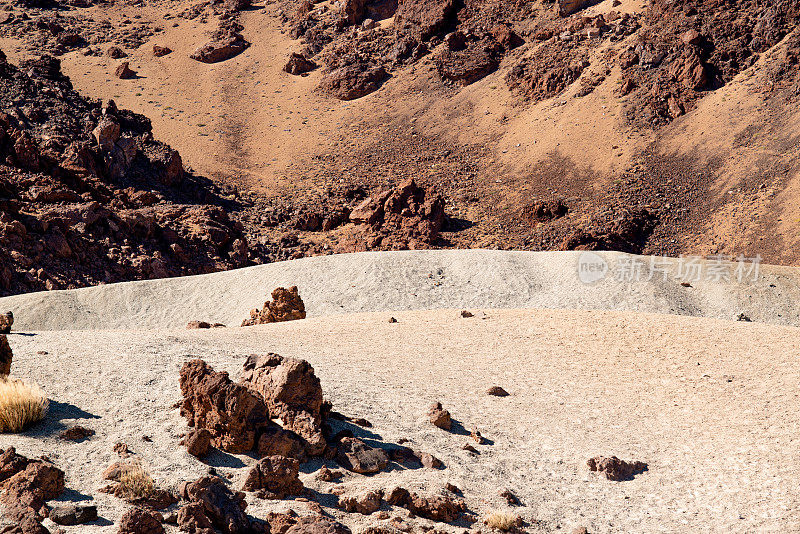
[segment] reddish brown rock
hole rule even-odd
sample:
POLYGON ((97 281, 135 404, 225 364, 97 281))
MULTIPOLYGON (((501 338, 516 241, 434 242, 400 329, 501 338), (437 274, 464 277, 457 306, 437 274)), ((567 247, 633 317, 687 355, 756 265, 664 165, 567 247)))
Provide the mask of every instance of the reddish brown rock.
POLYGON ((395 17, 394 25, 398 32, 417 41, 424 41, 436 34, 442 32, 455 16, 456 6, 454 0, 405 0, 399 2, 395 17))
POLYGON ((193 360, 184 364, 180 373, 180 387, 185 399, 181 407, 181 414, 186 417, 189 425, 198 429, 205 428, 211 432, 213 445, 223 450, 233 453, 243 453, 251 451, 255 447, 258 432, 270 425, 268 409, 261 397, 243 385, 233 383, 226 372, 216 372, 202 360, 193 360))
POLYGON ((75 425, 64 431, 59 435, 60 439, 70 441, 81 441, 86 439, 94 435, 95 431, 91 429, 84 427, 80 425, 75 425))
POLYGON ((378 511, 381 505, 383 495, 381 491, 370 491, 361 495, 342 498, 339 502, 340 508, 349 513, 356 512, 360 513, 364 515, 368 515, 378 511))
POLYGON ((203 458, 209 453, 211 446, 211 442, 212 436, 211 432, 204 428, 200 428, 192 431, 184 438, 183 443, 186 447, 188 453, 198 458, 203 458))
POLYGON ((324 75, 318 88, 322 91, 344 101, 348 101, 363 97, 377 90, 384 81, 389 77, 383 66, 366 63, 357 63, 337 68, 324 75))
POLYGON ((210 323, 203 321, 189 321, 187 324, 187 329, 210 329, 212 325, 210 323))
POLYGON ((435 61, 439 74, 445 79, 458 82, 462 85, 469 85, 481 79, 495 71, 499 65, 503 49, 499 43, 493 39, 489 38, 483 40, 471 42, 463 49, 454 51, 448 49, 436 56, 435 61))
POLYGON ((272 291, 272 301, 265 302, 262 310, 255 309, 250 312, 251 318, 243 321, 242 326, 248 326, 294 320, 305 319, 306 315, 304 303, 300 297, 298 289, 295 285, 288 289, 279 287, 272 291))
POLYGON ((66 526, 72 526, 86 523, 94 521, 98 518, 97 507, 93 505, 84 505, 64 504, 52 508, 49 512, 48 518, 56 524, 66 526))
POLYGON ((313 61, 307 58, 302 54, 296 53, 292 53, 289 59, 283 69, 286 72, 293 75, 301 75, 311 71, 317 68, 317 64, 313 61))
POLYGON ((107 53, 106 51, 107 56, 113 59, 120 59, 128 56, 121 48, 116 46, 108 47, 107 53))
POLYGON ((157 45, 153 45, 153 55, 156 57, 162 57, 172 53, 172 50, 168 47, 157 45))
POLYGON ((499 493, 500 496, 504 498, 509 505, 514 506, 518 506, 521 504, 519 499, 512 491, 507 488, 503 488, 499 493))
POLYGON ((681 34, 680 38, 683 43, 689 45, 695 45, 699 44, 702 40, 702 35, 695 29, 691 29, 681 34))
POLYGON ((17 454, 14 448, 10 448, 0 456, 0 503, 9 506, 19 506, 32 509, 40 517, 47 517, 47 510, 46 501, 57 498, 64 491, 64 472, 45 460, 29 460, 17 454))
POLYGON ((315 477, 318 480, 326 482, 330 482, 338 479, 344 476, 344 472, 340 470, 332 470, 326 467, 322 467, 317 473, 315 477))
POLYGON ((181 507, 177 513, 177 523, 181 532, 187 532, 193 534, 215 534, 212 522, 205 514, 205 510, 202 504, 197 502, 192 502, 181 507))
POLYGON ((258 491, 259 498, 282 499, 289 495, 299 495, 304 489, 303 485, 299 479, 299 461, 295 459, 281 456, 270 456, 261 459, 257 464, 252 467, 246 478, 242 490, 247 491, 258 491))
POLYGON ((621 460, 615 456, 609 457, 598 456, 588 460, 587 464, 590 470, 598 472, 605 475, 608 480, 619 481, 630 480, 637 474, 639 474, 647 470, 647 464, 642 462, 637 461, 629 462, 621 460))
POLYGON ((710 78, 706 67, 700 57, 698 52, 690 47, 685 47, 679 59, 673 62, 669 70, 670 76, 683 85, 686 89, 700 90, 708 84, 710 78))
POLYGON ((211 41, 197 49, 190 55, 190 58, 205 63, 215 63, 227 60, 241 53, 249 47, 250 43, 243 38, 241 34, 237 33, 231 33, 211 41))
POLYGON ((347 437, 341 440, 338 447, 337 460, 342 466, 349 470, 362 474, 370 474, 379 472, 387 467, 389 459, 387 454, 384 450, 368 446, 362 441, 356 438, 347 437))
POLYGON ((122 63, 115 69, 114 74, 117 78, 122 79, 131 79, 135 78, 137 73, 130 68, 130 65, 127 61, 122 63))
POLYGON ((390 505, 397 506, 406 507, 410 501, 411 497, 410 493, 407 489, 400 487, 395 487, 384 495, 385 501, 390 505))
POLYGON ((442 404, 438 402, 433 404, 429 410, 428 415, 432 424, 445 430, 450 430, 452 423, 450 412, 442 408, 442 404))
MULTIPOLYGON (((323 396, 319 379, 315 376, 313 368, 307 361, 291 358, 285 358, 275 354, 249 356, 245 362, 242 376, 243 384, 259 394, 267 404, 271 419, 279 418, 284 428, 292 431, 304 441, 307 453, 312 456, 320 455, 324 451, 326 443, 322 430, 322 420, 321 411, 323 396)), ((277 291, 272 294, 278 298, 270 309, 270 313, 282 314, 288 307, 289 311, 297 306, 294 299, 288 306, 283 306, 286 302, 277 291)), ((298 298, 296 288, 292 288, 291 295, 298 298)))
POLYGON ((221 478, 207 476, 190 483, 186 483, 180 490, 183 498, 201 505, 204 514, 215 527, 228 534, 250 532, 251 526, 250 520, 244 511, 246 506, 244 493, 231 491, 221 478))
POLYGON ((118 534, 162 534, 166 531, 162 525, 163 518, 160 513, 155 511, 137 507, 130 510, 125 513, 120 520, 118 534))
POLYGON ((349 220, 357 225, 365 225, 361 243, 371 242, 375 244, 365 248, 378 248, 388 250, 413 249, 432 244, 438 237, 445 220, 444 199, 432 189, 417 186, 413 179, 406 179, 395 188, 367 198, 352 210, 349 220))
POLYGON ((290 528, 298 522, 298 516, 293 510, 289 509, 284 513, 280 513, 272 512, 268 513, 265 519, 269 525, 270 529, 270 534, 285 534, 288 530, 290 528))
POLYGON ((301 518, 287 530, 285 534, 351 534, 350 529, 344 525, 333 520, 319 516, 307 516, 301 518))
POLYGON ((6 335, 0 335, 0 376, 9 376, 13 357, 13 353, 8 342, 6 335))
POLYGON ((4 313, 0 313, 0 335, 10 333, 14 320, 13 312, 9 311, 4 313))
POLYGON ((560 16, 566 17, 590 6, 600 2, 600 0, 558 0, 558 8, 560 16))
POLYGON ((263 431, 258 440, 256 451, 259 457, 272 456, 276 455, 290 458, 294 458, 300 461, 305 461, 307 457, 305 441, 298 435, 291 431, 284 429, 277 425, 271 425, 263 431))
POLYGON ((442 495, 420 496, 412 492, 409 502, 406 507, 412 512, 422 517, 435 521, 446 522, 448 523, 456 520, 466 510, 466 506, 463 501, 442 495))
POLYGON ((509 394, 506 390, 499 386, 492 386, 487 390, 487 394, 492 396, 503 397, 509 396, 509 394))

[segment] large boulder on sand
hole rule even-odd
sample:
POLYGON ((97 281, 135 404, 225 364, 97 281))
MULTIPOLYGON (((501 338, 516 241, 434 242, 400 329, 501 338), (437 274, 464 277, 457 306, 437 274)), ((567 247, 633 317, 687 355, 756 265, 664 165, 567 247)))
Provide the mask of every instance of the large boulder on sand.
POLYGON ((216 372, 202 360, 197 359, 185 363, 180 372, 180 385, 184 398, 180 414, 186 417, 190 426, 208 429, 212 435, 211 443, 218 448, 233 453, 245 453, 253 450, 256 443, 258 432, 270 424, 268 411, 264 402, 258 394, 243 385, 232 382, 227 372, 216 372))
POLYGON ((242 376, 243 384, 259 394, 267 404, 271 419, 280 419, 283 427, 295 433, 303 440, 308 454, 314 456, 321 455, 327 445, 323 435, 321 411, 323 400, 323 394, 319 379, 315 376, 313 367, 306 361, 270 353, 266 355, 250 355, 245 362, 242 376))

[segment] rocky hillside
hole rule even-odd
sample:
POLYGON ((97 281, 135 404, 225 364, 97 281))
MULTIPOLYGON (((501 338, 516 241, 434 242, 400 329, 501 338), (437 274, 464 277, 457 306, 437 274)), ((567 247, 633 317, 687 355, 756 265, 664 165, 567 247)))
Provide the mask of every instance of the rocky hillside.
POLYGON ((334 3, 290 0, 268 3, 165 0, 151 3, 27 2, 6 5, 0 35, 15 48, 20 67, 3 60, 0 93, 1 292, 6 293, 197 273, 316 254, 429 247, 482 247, 539 250, 606 249, 659 254, 760 254, 771 263, 794 263, 797 178, 795 109, 800 91, 797 3, 755 0, 550 1, 500 3, 486 0, 343 0, 334 3), (196 90, 186 77, 219 77, 196 90), (151 117, 118 109, 112 99, 151 117), (73 76, 65 78, 57 56, 73 76))

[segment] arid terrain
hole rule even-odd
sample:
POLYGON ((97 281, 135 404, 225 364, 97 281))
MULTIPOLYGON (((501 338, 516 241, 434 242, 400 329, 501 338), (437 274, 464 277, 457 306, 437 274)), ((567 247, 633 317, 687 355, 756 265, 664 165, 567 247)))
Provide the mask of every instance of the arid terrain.
POLYGON ((794 2, 753 0, 604 1, 570 13, 580 2, 456 3, 451 0, 309 2, 304 0, 266 2, 59 2, 22 0, 3 4, 0 46, 7 58, 1 107, 5 110, 2 172, 4 241, 0 255, 12 258, 0 279, 0 292, 11 293, 197 273, 318 254, 414 248, 488 248, 538 250, 595 249, 651 254, 761 256, 770 264, 796 264, 797 189, 798 9, 794 2), (53 209, 76 214, 60 226, 51 223, 53 209), (99 136, 107 118, 122 127, 99 136), (120 111, 121 116, 104 114, 110 100, 120 111))
POLYGON ((800 359, 800 237, 800 3, 788 0, 0 0, 0 534, 403 534, 799 532, 800 492, 797 487, 800 359))

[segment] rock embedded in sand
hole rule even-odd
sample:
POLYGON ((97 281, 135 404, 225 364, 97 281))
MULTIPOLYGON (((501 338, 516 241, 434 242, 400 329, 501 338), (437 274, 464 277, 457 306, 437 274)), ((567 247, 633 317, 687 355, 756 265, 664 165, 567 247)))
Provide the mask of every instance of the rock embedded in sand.
POLYGON ((342 466, 351 471, 362 474, 371 474, 379 472, 387 467, 389 459, 387 454, 384 450, 368 446, 362 441, 356 438, 350 437, 342 439, 338 447, 337 460, 342 466))
POLYGON ((287 534, 351 534, 350 529, 337 521, 320 516, 306 516, 301 518, 284 533, 287 534))
POLYGON ((311 456, 317 456, 323 453, 327 444, 323 435, 321 410, 323 402, 323 394, 320 382, 316 376, 313 368, 307 361, 293 358, 287 358, 271 353, 266 355, 250 355, 245 362, 242 377, 242 383, 260 395, 266 403, 271 419, 279 419, 283 427, 297 434, 304 442, 307 453, 311 456))
POLYGON ((13 357, 13 353, 7 339, 7 335, 0 335, 0 377, 8 376, 10 373, 13 357))
POLYGON ((94 435, 95 431, 91 429, 84 427, 80 425, 75 425, 64 431, 59 435, 60 439, 68 441, 81 441, 85 439, 94 435))
POLYGON ((299 461, 295 459, 281 456, 270 456, 261 459, 248 473, 242 488, 245 491, 258 491, 258 497, 268 499, 282 499, 289 495, 297 495, 303 492, 304 487, 299 478, 299 461))
POLYGON ((322 467, 316 474, 315 477, 318 481, 329 482, 342 478, 344 476, 344 472, 340 470, 332 470, 326 467, 322 467))
POLYGON ((251 317, 243 321, 241 327, 254 325, 303 319, 306 318, 305 306, 303 301, 296 286, 287 289, 280 286, 271 292, 272 301, 266 301, 262 310, 255 309, 250 312, 251 317))
POLYGON ((85 505, 65 504, 53 507, 50 511, 48 516, 50 520, 59 525, 66 526, 72 526, 87 523, 96 520, 98 517, 96 505, 85 505))
POLYGON ((241 53, 249 47, 250 43, 244 39, 242 35, 236 32, 233 32, 218 38, 207 43, 194 51, 190 56, 191 59, 205 63, 215 63, 227 60, 241 53))
POLYGON ((369 491, 360 495, 341 498, 339 504, 341 509, 349 513, 356 512, 366 515, 371 514, 379 510, 382 500, 382 492, 378 490, 369 491))
POLYGON ((167 55, 171 53, 172 51, 173 50, 168 47, 157 45, 153 45, 153 56, 158 57, 162 57, 167 55))
POLYGON ((190 483, 183 483, 180 493, 183 498, 202 505, 204 514, 216 528, 228 533, 249 532, 252 527, 249 518, 244 512, 246 505, 244 493, 231 491, 223 480, 217 477, 207 476, 190 483))
POLYGON ((313 61, 307 58, 302 54, 296 53, 292 53, 289 59, 283 69, 286 72, 293 75, 301 75, 311 71, 317 68, 317 64, 313 61))
POLYGON ((110 46, 106 52, 107 56, 113 59, 120 59, 128 56, 120 47, 114 46, 110 46))
POLYGON ((366 63, 356 63, 337 68, 324 75, 319 86, 320 90, 341 100, 346 101, 357 99, 365 96, 377 90, 383 82, 389 76, 383 66, 366 63))
POLYGON ((14 320, 13 312, 9 311, 8 312, 0 313, 0 334, 6 334, 10 333, 14 320))
POLYGON ((118 534, 164 534, 165 530, 162 524, 163 518, 158 512, 144 508, 137 507, 126 512, 122 517, 119 523, 118 534))
POLYGON ((509 396, 509 393, 503 388, 499 386, 492 386, 487 390, 487 394, 492 396, 503 397, 509 396))
POLYGON ((132 79, 136 77, 137 72, 130 68, 130 65, 127 61, 122 63, 115 69, 114 74, 117 78, 122 79, 132 79))
POLYGON ((621 460, 615 456, 609 457, 598 456, 588 460, 587 464, 591 471, 596 471, 605 475, 608 480, 617 481, 631 480, 634 475, 641 473, 647 470, 647 464, 639 461, 634 461, 630 462, 621 460))
POLYGON ((203 458, 210 452, 212 434, 206 428, 201 428, 189 432, 183 441, 188 453, 198 458, 203 458))
POLYGON ((449 411, 445 410, 440 402, 436 402, 429 409, 428 415, 432 424, 440 428, 448 431, 451 429, 452 421, 449 411))

